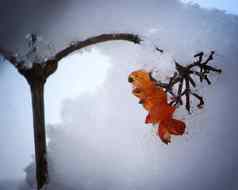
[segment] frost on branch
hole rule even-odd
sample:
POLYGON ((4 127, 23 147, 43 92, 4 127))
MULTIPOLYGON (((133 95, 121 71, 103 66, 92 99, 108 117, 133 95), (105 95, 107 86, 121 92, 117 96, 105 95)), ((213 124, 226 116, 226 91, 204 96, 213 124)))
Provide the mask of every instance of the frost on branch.
POLYGON ((24 67, 28 68, 32 68, 32 64, 38 63, 39 64, 46 62, 50 57, 53 52, 53 46, 49 43, 45 41, 44 41, 42 37, 36 34, 30 33, 31 34, 27 34, 25 38, 26 40, 27 45, 26 52, 18 58, 18 59, 22 60, 24 67))

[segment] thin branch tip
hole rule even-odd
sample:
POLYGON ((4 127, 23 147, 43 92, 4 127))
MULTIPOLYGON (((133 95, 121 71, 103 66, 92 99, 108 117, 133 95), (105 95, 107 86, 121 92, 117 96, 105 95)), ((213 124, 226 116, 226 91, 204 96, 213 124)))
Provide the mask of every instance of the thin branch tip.
POLYGON ((157 85, 165 89, 165 91, 172 95, 171 101, 170 104, 175 106, 182 105, 183 105, 182 98, 184 95, 185 97, 185 107, 189 114, 190 112, 191 114, 191 96, 192 96, 198 100, 200 102, 196 105, 199 109, 203 107, 205 103, 203 97, 192 91, 192 88, 194 88, 197 86, 195 80, 194 81, 194 76, 198 76, 200 79, 200 83, 204 80, 210 85, 212 84, 209 78, 208 77, 211 71, 219 74, 223 71, 222 70, 209 65, 207 64, 214 59, 213 58, 215 51, 211 51, 209 55, 205 61, 203 63, 204 53, 205 52, 200 52, 196 54, 192 57, 197 58, 198 58, 198 60, 186 66, 184 66, 175 61, 175 65, 176 71, 172 77, 170 79, 169 83, 162 83, 159 81, 157 81, 157 85), (176 83, 179 83, 177 88, 177 92, 175 94, 174 92, 174 88, 176 83), (199 71, 196 70, 199 69, 199 71))

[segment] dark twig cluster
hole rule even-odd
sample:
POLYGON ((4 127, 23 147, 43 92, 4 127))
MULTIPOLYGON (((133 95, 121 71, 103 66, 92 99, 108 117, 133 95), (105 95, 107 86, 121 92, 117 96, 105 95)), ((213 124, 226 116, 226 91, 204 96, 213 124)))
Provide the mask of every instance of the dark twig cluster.
MULTIPOLYGON (((210 86, 211 82, 208 77, 208 76, 212 70, 212 72, 220 73, 223 71, 221 70, 209 65, 208 65, 213 58, 215 52, 211 51, 208 57, 207 57, 204 62, 204 54, 203 52, 197 53, 199 54, 194 55, 195 61, 191 64, 184 66, 176 62, 175 61, 176 71, 174 74, 170 79, 168 83, 164 83, 160 81, 156 81, 157 85, 160 87, 164 88, 166 92, 170 94, 172 97, 170 104, 175 106, 179 105, 183 105, 182 97, 185 96, 185 106, 188 112, 190 113, 191 105, 191 96, 195 97, 199 102, 197 105, 198 108, 202 108, 204 104, 204 100, 203 97, 192 91, 191 86, 194 88, 196 87, 196 83, 194 79, 194 75, 195 76, 199 77, 200 81, 201 82, 206 81, 210 86), (176 84, 177 84, 177 90, 175 93, 174 89, 176 84)), ((151 75, 151 79, 155 80, 152 75, 152 72, 151 75)))

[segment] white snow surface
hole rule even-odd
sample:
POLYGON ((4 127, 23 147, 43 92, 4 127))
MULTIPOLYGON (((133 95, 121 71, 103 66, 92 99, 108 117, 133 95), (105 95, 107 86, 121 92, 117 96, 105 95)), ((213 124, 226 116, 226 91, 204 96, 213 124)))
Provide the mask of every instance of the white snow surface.
MULTIPOLYGON (((54 37, 55 44, 58 49, 72 40, 85 38, 96 34, 114 32, 132 32, 144 35, 147 39, 165 50, 165 54, 161 55, 151 50, 151 44, 146 42, 140 46, 123 42, 115 42, 99 45, 95 47, 102 54, 109 57, 110 65, 103 82, 95 91, 82 93, 78 97, 70 98, 62 102, 61 113, 61 121, 57 124, 47 121, 48 153, 50 184, 46 186, 48 190, 61 189, 74 190, 78 189, 89 190, 95 189, 112 190, 146 189, 151 190, 180 190, 237 189, 238 185, 235 179, 238 175, 236 138, 237 140, 236 125, 237 121, 236 110, 238 103, 236 95, 238 91, 236 82, 238 78, 236 74, 238 54, 237 38, 238 28, 238 18, 233 15, 227 15, 223 12, 204 10, 192 5, 185 5, 173 0, 164 1, 152 0, 141 4, 136 1, 115 3, 111 2, 103 4, 99 1, 80 6, 76 3, 69 7, 49 30, 47 34, 54 37), (207 54, 211 49, 216 51, 215 62, 217 66, 223 69, 224 73, 216 79, 212 86, 205 85, 201 90, 206 102, 204 110, 200 111, 194 110, 193 115, 188 115, 183 108, 179 109, 175 116, 186 121, 188 134, 183 137, 173 138, 169 146, 164 145, 155 135, 153 126, 143 124, 146 113, 135 97, 131 93, 131 87, 127 80, 128 74, 137 69, 157 69, 159 77, 165 80, 174 71, 173 58, 184 65, 190 63, 193 55, 203 49, 207 54), (59 30, 63 33, 55 35, 59 30)), ((28 164, 26 171, 26 183, 31 187, 35 186, 34 164, 28 164)), ((83 81, 87 85, 87 78, 83 81)))

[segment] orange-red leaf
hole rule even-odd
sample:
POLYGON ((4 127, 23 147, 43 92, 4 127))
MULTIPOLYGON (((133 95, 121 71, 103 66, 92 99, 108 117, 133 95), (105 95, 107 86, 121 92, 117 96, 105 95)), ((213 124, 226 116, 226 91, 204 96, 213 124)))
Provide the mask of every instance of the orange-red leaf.
POLYGON ((146 116, 145 123, 159 124, 158 131, 157 129, 157 134, 161 139, 164 143, 168 144, 171 140, 171 135, 183 135, 185 130, 185 122, 173 119, 173 114, 176 108, 172 106, 167 103, 167 95, 165 91, 160 87, 156 86, 155 81, 151 80, 148 72, 141 70, 132 72, 129 76, 129 82, 131 82, 133 86, 132 94, 139 98, 139 101, 148 112, 148 115, 146 116))

